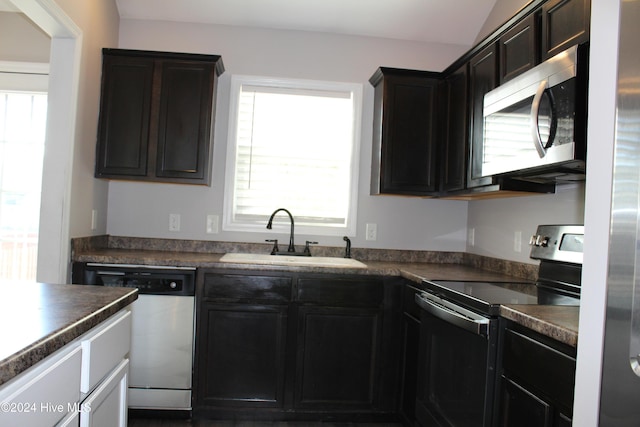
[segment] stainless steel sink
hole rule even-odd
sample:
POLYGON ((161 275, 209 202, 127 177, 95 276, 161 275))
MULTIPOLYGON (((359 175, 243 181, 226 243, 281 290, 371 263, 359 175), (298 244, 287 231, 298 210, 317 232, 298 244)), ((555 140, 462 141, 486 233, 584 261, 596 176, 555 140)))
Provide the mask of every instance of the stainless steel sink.
POLYGON ((312 257, 292 256, 280 255, 276 256, 264 254, 236 253, 227 253, 222 256, 220 262, 251 264, 274 265, 297 266, 324 267, 341 268, 367 268, 366 264, 351 258, 327 257, 312 257))

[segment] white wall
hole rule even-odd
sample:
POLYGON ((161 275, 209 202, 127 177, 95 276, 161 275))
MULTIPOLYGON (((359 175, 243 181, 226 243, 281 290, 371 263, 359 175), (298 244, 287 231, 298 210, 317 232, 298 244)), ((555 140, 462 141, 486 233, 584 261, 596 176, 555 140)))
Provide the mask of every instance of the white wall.
MULTIPOLYGON (((222 232, 214 235, 205 233, 205 215, 210 214, 222 215, 224 168, 228 122, 229 82, 232 73, 358 82, 364 85, 364 98, 358 210, 358 232, 353 245, 363 247, 464 251, 529 263, 527 241, 539 223, 583 223, 584 209, 584 189, 582 185, 559 189, 558 194, 508 199, 465 202, 368 195, 371 153, 373 88, 366 82, 378 66, 420 69, 441 71, 468 49, 464 46, 412 43, 390 40, 303 32, 273 31, 210 25, 128 20, 122 20, 119 47, 126 48, 221 54, 227 70, 220 78, 215 133, 213 183, 212 188, 112 181, 109 185, 109 197, 107 233, 114 235, 232 241, 261 241, 271 234, 257 235, 252 233, 222 232), (168 232, 168 213, 180 213, 182 217, 182 231, 168 232), (364 226, 370 222, 378 223, 378 240, 374 242, 364 241, 364 226), (514 234, 520 231, 522 238, 521 252, 514 251, 514 234), (474 245, 467 244, 467 228, 474 229, 474 245)), ((498 0, 483 31, 501 24, 524 5, 525 1, 504 5, 504 0, 498 0)), ((340 238, 318 238, 322 245, 342 245, 340 238)))
POLYGON ((529 263, 538 263, 529 258, 529 239, 535 232, 538 225, 545 224, 584 224, 584 183, 571 185, 566 187, 558 186, 555 194, 473 201, 469 203, 468 212, 468 222, 469 236, 474 233, 474 239, 469 238, 467 245, 467 251, 471 253, 505 259, 529 263), (515 250, 516 233, 520 233, 521 239, 520 252, 515 250))
POLYGON ((50 42, 50 37, 45 33, 22 13, 10 12, 0 12, 0 60, 6 61, 48 63, 49 62, 50 42), (18 39, 21 43, 15 43, 18 39))
POLYGON ((100 50, 104 47, 116 47, 118 42, 119 17, 115 0, 103 0, 87 2, 78 2, 74 0, 55 0, 83 32, 78 100, 73 158, 71 186, 70 237, 77 237, 106 233, 106 215, 108 183, 94 179, 95 150, 100 93, 101 67, 102 59, 100 50), (103 214, 98 216, 95 230, 91 228, 91 212, 93 208, 103 214))
MULTIPOLYGON (((211 25, 121 20, 119 47, 124 48, 221 54, 226 70, 220 79, 215 130, 213 185, 208 187, 110 181, 107 232, 112 235, 211 240, 261 242, 273 232, 263 234, 232 232, 205 235, 205 218, 208 213, 222 216, 224 170, 226 151, 230 76, 236 74, 342 81, 361 83, 364 88, 364 97, 360 167, 357 236, 352 239, 354 246, 363 247, 464 251, 466 246, 467 202, 383 196, 369 196, 373 109, 373 89, 367 81, 379 66, 442 71, 469 47, 450 45, 411 43, 382 39, 343 36, 306 32, 263 30, 211 25), (181 213, 182 231, 168 232, 168 213, 181 213), (371 222, 378 224, 378 239, 372 243, 364 239, 365 224, 371 222)), ((343 246, 340 237, 313 237, 323 245, 343 246)), ((299 236, 296 241, 303 242, 306 236, 299 236)))

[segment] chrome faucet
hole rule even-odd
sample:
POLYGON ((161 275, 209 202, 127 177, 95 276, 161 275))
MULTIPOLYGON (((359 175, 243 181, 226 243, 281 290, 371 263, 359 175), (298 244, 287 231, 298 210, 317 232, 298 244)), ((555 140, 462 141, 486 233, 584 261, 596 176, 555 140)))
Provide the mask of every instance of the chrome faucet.
POLYGON ((266 229, 272 229, 272 224, 274 217, 278 212, 283 211, 288 214, 291 223, 290 234, 290 239, 288 248, 287 252, 295 253, 294 238, 294 220, 292 214, 288 210, 283 208, 279 208, 272 213, 267 224, 266 229))

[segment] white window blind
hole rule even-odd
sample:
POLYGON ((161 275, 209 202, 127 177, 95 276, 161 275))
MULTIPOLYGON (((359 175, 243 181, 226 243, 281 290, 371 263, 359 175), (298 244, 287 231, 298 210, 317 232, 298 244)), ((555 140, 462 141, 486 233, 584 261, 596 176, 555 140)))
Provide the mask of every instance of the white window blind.
POLYGON ((271 213, 277 208, 286 208, 294 214, 297 230, 314 234, 345 234, 354 229, 355 195, 357 176, 357 159, 360 119, 361 86, 338 83, 313 82, 294 80, 279 80, 232 76, 232 108, 228 154, 224 228, 231 230, 263 229, 271 213))

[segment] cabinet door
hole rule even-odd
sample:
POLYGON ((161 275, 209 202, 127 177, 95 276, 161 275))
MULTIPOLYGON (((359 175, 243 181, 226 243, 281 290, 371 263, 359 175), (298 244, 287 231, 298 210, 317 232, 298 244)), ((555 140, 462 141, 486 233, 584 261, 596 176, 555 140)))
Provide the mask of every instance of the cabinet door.
POLYGON ((103 380, 106 375, 125 358, 130 351, 131 342, 132 316, 130 310, 124 310, 96 327, 82 339, 82 377, 80 391, 84 393, 88 393, 103 380))
POLYGON ((505 427, 552 427, 553 414, 551 406, 546 402, 512 381, 503 377, 500 397, 501 403, 500 426, 505 427))
POLYGON ((374 155, 372 193, 416 195, 433 195, 437 189, 436 161, 437 109, 436 102, 439 79, 425 76, 426 72, 415 72, 415 76, 406 70, 398 71, 384 69, 382 80, 376 86, 374 130, 374 155))
POLYGON ((285 359, 288 307, 275 305, 228 304, 202 303, 197 337, 199 364, 195 392, 197 404, 201 406, 224 407, 258 407, 283 408, 285 375, 285 359))
POLYGON ((467 187, 471 188, 491 184, 491 177, 480 178, 481 161, 483 149, 483 138, 484 120, 483 115, 484 99, 484 95, 493 89, 497 86, 497 48, 495 44, 491 44, 477 54, 470 60, 469 67, 470 119, 470 144, 467 183, 467 187))
POLYGON ((418 362, 420 331, 420 322, 415 318, 407 313, 404 313, 402 326, 403 340, 402 346, 403 356, 401 370, 401 383, 399 413, 408 425, 413 425, 415 421, 416 398, 418 369, 418 362))
POLYGON ((542 59, 546 60, 574 45, 589 41, 590 25, 590 0, 549 0, 542 6, 542 59))
POLYGON ((499 399, 497 409, 501 426, 551 426, 558 427, 571 425, 571 418, 565 414, 571 414, 573 407, 573 397, 575 381, 575 349, 546 337, 537 334, 518 325, 509 324, 504 326, 500 348, 502 355, 501 380, 497 383, 499 399))
POLYGON ((3 405, 0 414, 0 426, 15 426, 28 427, 51 426, 60 421, 68 412, 74 410, 71 406, 80 400, 81 355, 81 347, 74 343, 67 346, 41 361, 0 387, 0 401, 3 405))
POLYGON ((145 58, 125 57, 105 55, 103 59, 101 107, 96 156, 96 177, 123 176, 134 176, 143 177, 147 175, 148 147, 150 125, 152 88, 154 66, 153 61, 145 58))
POLYGON ((446 78, 445 84, 446 100, 446 138, 443 152, 442 173, 442 191, 452 191, 465 189, 466 181, 468 126, 468 102, 467 98, 468 80, 467 63, 446 78))
POLYGON ((162 61, 162 79, 160 94, 160 110, 158 122, 158 137, 156 167, 156 176, 168 178, 182 178, 198 180, 204 180, 207 176, 206 166, 209 155, 209 143, 213 111, 213 95, 215 78, 214 65, 210 63, 179 61, 162 61))
POLYGON ((520 74, 534 67, 539 62, 538 55, 537 19, 536 14, 530 14, 499 38, 500 54, 500 82, 503 83, 520 74))
POLYGON ((338 307, 301 306, 298 313, 298 341, 297 345, 295 407, 301 409, 331 410, 332 412, 348 410, 372 410, 375 406, 376 386, 380 345, 381 314, 378 309, 338 307))
POLYGON ((127 390, 129 361, 125 358, 85 400, 80 407, 80 427, 127 427, 127 390))
POLYGON ((500 408, 501 408, 499 426, 504 427, 569 427, 573 424, 570 417, 557 410, 552 404, 537 396, 526 388, 511 380, 503 376, 501 379, 500 408))
POLYGON ((557 350, 534 338, 510 329, 506 329, 504 334, 503 355, 503 371, 505 376, 519 378, 520 382, 541 391, 547 400, 563 408, 571 409, 573 405, 576 363, 575 358, 557 350))

